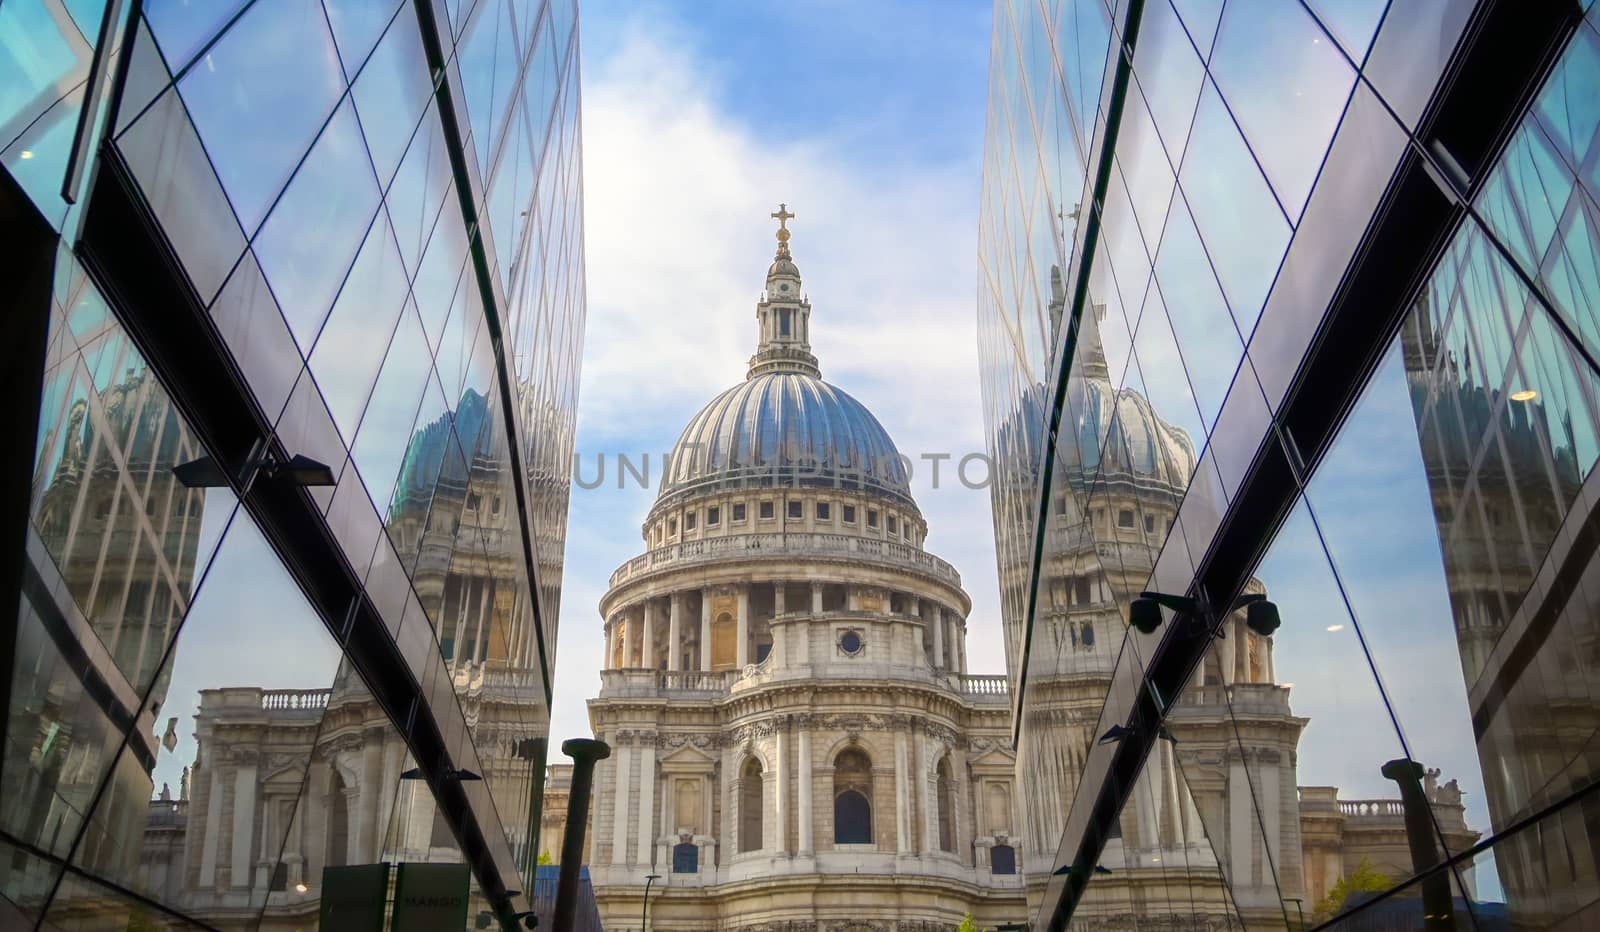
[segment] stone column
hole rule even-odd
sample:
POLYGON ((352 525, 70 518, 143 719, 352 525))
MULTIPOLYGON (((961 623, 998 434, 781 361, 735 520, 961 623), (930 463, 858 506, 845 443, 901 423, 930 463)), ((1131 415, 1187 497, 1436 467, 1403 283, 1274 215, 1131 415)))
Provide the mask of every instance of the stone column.
POLYGON ((1139 838, 1139 847, 1146 849, 1156 849, 1160 847, 1159 828, 1159 813, 1157 804, 1156 769, 1146 764, 1135 784, 1135 806, 1139 838))
POLYGON ((797 732, 798 780, 798 854, 803 857, 814 856, 813 825, 813 788, 811 735, 808 725, 802 719, 797 732))
POLYGON ((643 629, 641 644, 641 666, 653 670, 657 668, 654 646, 655 606, 653 599, 647 599, 643 606, 643 629))
POLYGON ((952 632, 955 640, 957 668, 961 674, 967 674, 967 659, 965 641, 965 631, 964 620, 955 616, 952 620, 952 632))
POLYGON ((383 780, 382 769, 383 764, 382 731, 369 731, 363 735, 361 779, 359 785, 360 824, 358 856, 347 863, 354 864, 369 863, 380 859, 382 853, 378 851, 379 823, 387 814, 380 815, 383 787, 379 785, 383 780))
POLYGON ((642 617, 638 610, 631 608, 625 610, 627 625, 625 641, 625 655, 623 659, 623 667, 636 667, 645 665, 639 648, 642 617))
POLYGON ((856 611, 860 609, 859 587, 852 585, 846 585, 846 610, 851 611, 856 611))
POLYGON ((823 610, 823 585, 820 583, 812 583, 810 588, 811 596, 811 610, 813 614, 820 614, 823 610))
POLYGON ((1187 781, 1180 781, 1179 785, 1186 843, 1193 844, 1206 840, 1205 829, 1187 781))
POLYGON ((257 766, 255 753, 251 751, 239 754, 235 772, 235 787, 232 825, 231 868, 231 886, 249 888, 252 884, 252 831, 254 826, 257 766))
POLYGON ((682 665, 682 630, 681 626, 682 598, 680 593, 675 592, 670 596, 669 622, 668 669, 674 671, 681 669, 682 665))
POLYGON ((629 862, 628 826, 632 747, 620 743, 620 736, 614 736, 612 743, 617 749, 614 759, 616 794, 613 817, 612 864, 625 865, 629 862))
POLYGON ((1245 763, 1241 758, 1230 761, 1229 771, 1228 794, 1229 824, 1228 840, 1229 883, 1237 890, 1255 887, 1251 868, 1253 848, 1251 833, 1254 823, 1251 810, 1251 795, 1245 763))
POLYGON ((220 773, 220 762, 213 753, 211 759, 205 762, 206 769, 210 770, 207 798, 205 829, 201 847, 201 860, 199 885, 203 888, 214 888, 216 884, 216 869, 220 842, 222 793, 220 773))
POLYGON ((737 602, 737 625, 736 666, 741 670, 750 662, 749 653, 749 638, 750 634, 749 617, 749 590, 747 585, 740 585, 738 589, 737 602))
POLYGON ((605 630, 605 654, 603 660, 602 669, 612 669, 615 662, 616 649, 617 619, 608 619, 605 630))
POLYGON ((352 865, 364 863, 363 853, 360 846, 361 800, 361 789, 359 784, 344 787, 340 791, 345 799, 346 821, 346 844, 345 865, 352 865))
POLYGON ((937 776, 935 764, 938 749, 931 738, 924 735, 920 743, 921 751, 917 768, 916 786, 918 790, 918 802, 923 818, 922 842, 918 849, 921 854, 928 855, 938 850, 939 830, 939 817, 935 783, 937 776))
POLYGON ((944 648, 944 627, 945 623, 943 609, 939 607, 935 607, 931 626, 933 630, 933 642, 934 664, 935 668, 944 668, 946 664, 944 648))
POLYGON ((1262 761, 1257 769, 1259 788, 1259 804, 1264 827, 1267 854, 1273 864, 1282 869, 1281 846, 1281 818, 1282 802, 1280 790, 1280 760, 1275 752, 1264 750, 1258 759, 1262 761))
POLYGON ((912 854, 911 838, 912 832, 910 805, 911 775, 908 757, 908 739, 905 730, 899 730, 896 735, 895 756, 895 789, 896 813, 897 855, 908 856, 912 854))
POLYGON ((651 866, 654 843, 657 834, 654 804, 654 792, 657 781, 655 770, 655 739, 653 735, 647 735, 639 751, 640 761, 640 793, 639 816, 638 861, 645 867, 651 866))
POLYGON ((786 601, 786 584, 783 580, 773 581, 774 607, 774 614, 775 616, 784 614, 787 610, 786 601))
MULTIPOLYGON (((380 804, 380 823, 391 820, 396 798, 400 784, 400 775, 404 769, 404 760, 407 749, 403 740, 396 734, 385 736, 383 749, 384 787, 383 794, 380 804)), ((379 842, 379 849, 375 854, 375 860, 382 858, 384 849, 388 842, 388 824, 380 824, 378 834, 379 842)))
POLYGON ((779 855, 787 855, 789 851, 787 831, 788 817, 788 802, 786 738, 784 721, 781 717, 776 723, 775 739, 774 782, 775 816, 774 849, 779 855))
POLYGON ((711 599, 709 590, 701 589, 701 609, 699 659, 699 667, 702 672, 710 672, 711 668, 712 641, 711 624, 711 599))

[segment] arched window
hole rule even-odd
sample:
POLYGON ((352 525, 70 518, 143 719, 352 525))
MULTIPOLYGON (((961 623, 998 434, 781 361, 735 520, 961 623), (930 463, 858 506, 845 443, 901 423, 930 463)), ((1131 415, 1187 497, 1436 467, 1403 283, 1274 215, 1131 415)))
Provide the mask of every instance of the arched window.
POLYGON ((995 845, 990 850, 991 873, 995 875, 1016 875, 1015 849, 1009 845, 995 845))
POLYGON ((742 785, 740 799, 740 837, 739 850, 743 852, 760 850, 763 846, 764 778, 760 763, 755 757, 749 757, 741 770, 742 785))
POLYGON ((860 749, 850 748, 839 753, 834 766, 834 827, 836 844, 872 844, 874 840, 872 826, 872 775, 870 758, 860 749))
POLYGON ((939 850, 947 852, 955 851, 951 777, 948 757, 940 760, 936 770, 936 778, 939 850))
POLYGON ((343 866, 347 864, 348 850, 348 804, 345 791, 346 787, 341 775, 336 770, 331 781, 327 810, 327 841, 324 864, 328 866, 343 866))

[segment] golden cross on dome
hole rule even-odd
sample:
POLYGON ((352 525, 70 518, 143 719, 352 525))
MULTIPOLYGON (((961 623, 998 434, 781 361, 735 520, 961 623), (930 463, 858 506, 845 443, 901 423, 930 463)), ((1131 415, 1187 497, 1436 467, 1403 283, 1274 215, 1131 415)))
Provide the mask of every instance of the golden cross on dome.
POLYGON ((796 215, 786 210, 786 204, 780 203, 780 211, 770 214, 771 217, 780 221, 780 230, 786 231, 786 223, 788 219, 793 219, 796 215))

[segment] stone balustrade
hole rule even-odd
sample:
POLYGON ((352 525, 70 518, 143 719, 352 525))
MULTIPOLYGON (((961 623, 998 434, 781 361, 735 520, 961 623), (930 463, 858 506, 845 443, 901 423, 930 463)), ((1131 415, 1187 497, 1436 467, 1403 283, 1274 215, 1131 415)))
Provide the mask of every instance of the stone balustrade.
POLYGON ((332 689, 312 689, 308 690, 281 689, 261 691, 260 709, 273 712, 288 712, 303 711, 319 713, 327 707, 332 689))
POLYGON ((994 675, 976 674, 956 674, 952 678, 963 695, 983 697, 999 697, 1003 699, 1009 697, 1009 686, 1008 677, 1003 674, 994 675))
POLYGON ((795 559, 841 557, 878 563, 915 570, 932 576, 953 586, 960 587, 959 572, 947 562, 914 546, 900 542, 838 534, 800 532, 747 534, 681 542, 651 550, 630 560, 616 569, 609 580, 612 589, 632 579, 655 572, 698 563, 773 554, 795 559))
POLYGON ((1339 800, 1339 811, 1348 818, 1372 817, 1393 818, 1404 818, 1405 810, 1402 801, 1398 799, 1371 799, 1367 800, 1339 800))

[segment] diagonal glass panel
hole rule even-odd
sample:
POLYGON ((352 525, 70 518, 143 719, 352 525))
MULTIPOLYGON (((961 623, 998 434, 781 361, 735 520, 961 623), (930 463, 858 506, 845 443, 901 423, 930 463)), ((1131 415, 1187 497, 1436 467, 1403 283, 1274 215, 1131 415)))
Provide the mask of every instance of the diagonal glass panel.
POLYGON ((387 186, 431 98, 432 87, 427 70, 420 29, 413 5, 404 4, 354 82, 353 93, 362 129, 381 186, 387 186))
POLYGON ((366 60, 393 17, 396 9, 402 5, 401 0, 322 0, 336 42, 345 73, 353 79, 366 60))
MULTIPOLYGON (((272 866, 290 826, 294 802, 306 774, 342 653, 321 618, 311 607, 252 521, 243 515, 232 523, 155 686, 151 689, 106 790, 96 803, 89 826, 71 858, 74 866, 214 925, 259 912, 274 881, 272 866), (182 823, 184 844, 174 847, 144 828, 154 816, 182 823)), ((74 908, 66 889, 55 899, 55 909, 74 908)))
POLYGON ((405 450, 416 422, 418 407, 424 391, 434 380, 422 329, 413 308, 408 304, 399 321, 352 446, 352 454, 380 514, 389 514, 393 492, 405 450))
POLYGON ((1284 215, 1222 102, 1215 85, 1208 81, 1203 89, 1180 179, 1180 186, 1237 321, 1253 321, 1258 317, 1291 235, 1284 215))
POLYGON ((345 89, 338 58, 319 0, 282 0, 275 3, 253 3, 214 46, 210 47, 178 84, 194 124, 245 230, 255 230, 345 89))
POLYGON ((1234 0, 1226 7, 1210 64, 1211 73, 1293 224, 1297 223, 1355 82, 1355 72, 1300 3, 1280 3, 1275 0, 1234 0))
POLYGON ((347 277, 378 204, 378 194, 352 106, 346 102, 333 117, 254 241, 254 251, 303 351, 309 351, 330 305, 347 277))
POLYGON ((1445 846, 1451 853, 1469 848, 1489 826, 1489 815, 1465 686, 1453 673, 1460 665, 1458 634, 1449 607, 1449 590, 1435 526, 1427 472, 1419 445, 1401 342, 1396 339, 1305 493, 1374 666, 1386 675, 1383 682, 1409 756, 1437 773, 1429 782, 1433 817, 1445 846), (1370 530, 1381 525, 1386 531, 1376 536, 1370 530), (1426 669, 1446 675, 1417 675, 1426 669), (1373 448, 1385 450, 1384 456, 1372 456, 1373 448))
POLYGON ((372 387, 406 303, 404 276, 387 220, 381 216, 372 227, 349 275, 309 356, 310 367, 342 437, 353 439, 372 387))

